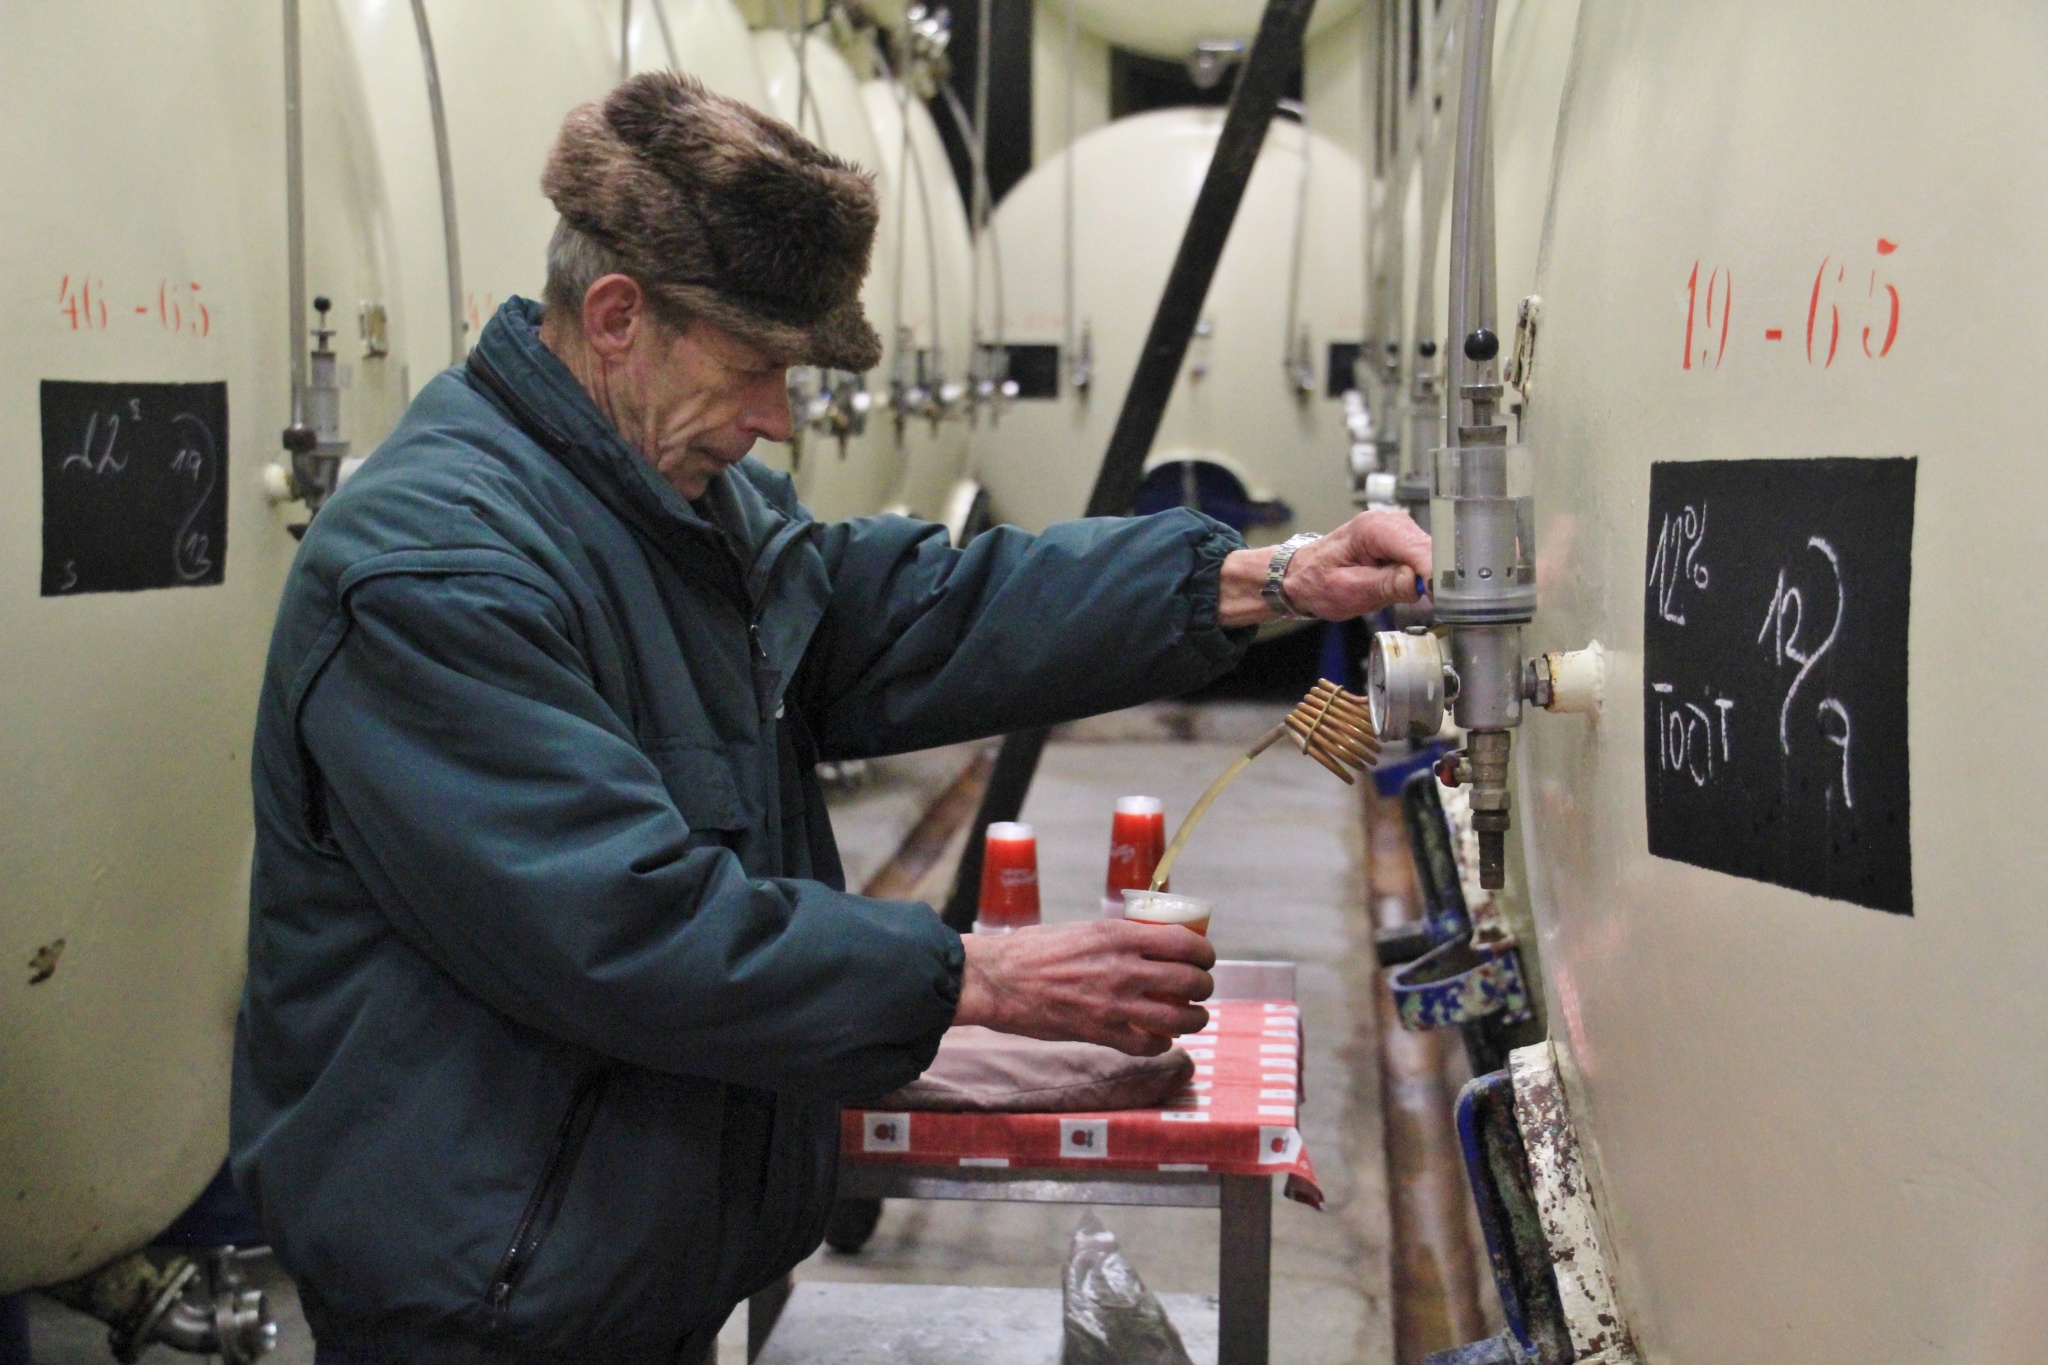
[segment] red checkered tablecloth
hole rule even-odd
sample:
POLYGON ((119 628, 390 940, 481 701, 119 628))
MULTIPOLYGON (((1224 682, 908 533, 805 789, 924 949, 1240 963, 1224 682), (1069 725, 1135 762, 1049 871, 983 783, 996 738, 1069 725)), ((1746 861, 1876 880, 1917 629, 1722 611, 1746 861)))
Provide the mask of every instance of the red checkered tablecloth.
POLYGON ((1196 1063, 1190 1088, 1161 1108, 1094 1113, 992 1113, 845 1111, 842 1120, 843 1161, 931 1166, 1062 1168, 1079 1175, 1102 1169, 1259 1175, 1286 1174, 1288 1196, 1320 1208, 1323 1198, 1296 1121, 1302 1081, 1299 1008, 1291 1001, 1230 1000, 1208 1003, 1210 1026, 1179 1041, 1196 1063))

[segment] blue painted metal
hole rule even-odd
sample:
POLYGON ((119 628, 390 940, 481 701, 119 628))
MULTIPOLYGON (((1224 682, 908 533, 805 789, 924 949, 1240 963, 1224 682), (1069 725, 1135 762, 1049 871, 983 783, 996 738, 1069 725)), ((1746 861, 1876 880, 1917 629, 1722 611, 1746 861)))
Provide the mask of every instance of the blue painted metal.
POLYGON ((1489 1092, 1505 1087, 1510 1108, 1512 1104, 1512 1081, 1508 1072, 1502 1071, 1473 1079, 1462 1088, 1456 1103, 1455 1118, 1462 1152, 1490 1264, 1493 1271, 1508 1331, 1526 1356, 1533 1354, 1520 1299, 1510 1276, 1504 1273, 1510 1234, 1504 1226, 1505 1216, 1494 1188, 1482 1137, 1480 1109, 1489 1092))
POLYGON ((1444 942, 1421 958, 1388 972, 1388 982, 1402 1025, 1412 1031, 1464 1025, 1497 1015, 1504 1024, 1525 1023, 1534 1017, 1517 950, 1510 940, 1478 941, 1463 937, 1444 942))
POLYGON ((1421 1365, 1526 1365, 1528 1358, 1522 1351, 1519 1344, 1510 1333, 1504 1331, 1496 1336, 1464 1345, 1430 1353, 1422 1357, 1421 1365))
POLYGON ((1417 774, 1431 772, 1449 749, 1442 742, 1433 740, 1399 758, 1386 758, 1371 771, 1376 791, 1383 798, 1391 799, 1400 794, 1407 782, 1417 774))
POLYGON ((1511 1074, 1504 1069, 1474 1079, 1461 1090, 1456 1107, 1457 1129, 1481 1229, 1509 1333, 1530 1365, 1570 1365, 1576 1357, 1563 1315, 1548 1244, 1538 1216, 1515 1112, 1511 1074))

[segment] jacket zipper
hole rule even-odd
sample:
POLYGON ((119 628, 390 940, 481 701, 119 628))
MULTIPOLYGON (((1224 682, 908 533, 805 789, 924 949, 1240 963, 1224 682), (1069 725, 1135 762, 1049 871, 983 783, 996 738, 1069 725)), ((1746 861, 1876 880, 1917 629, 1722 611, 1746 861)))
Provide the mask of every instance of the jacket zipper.
POLYGON ((512 1297, 539 1252, 560 1211, 577 1159, 594 1121, 596 1110, 608 1083, 608 1074, 599 1070, 581 1081, 573 1095, 539 1182, 521 1214, 509 1244, 497 1266, 486 1297, 495 1325, 502 1325, 512 1297))

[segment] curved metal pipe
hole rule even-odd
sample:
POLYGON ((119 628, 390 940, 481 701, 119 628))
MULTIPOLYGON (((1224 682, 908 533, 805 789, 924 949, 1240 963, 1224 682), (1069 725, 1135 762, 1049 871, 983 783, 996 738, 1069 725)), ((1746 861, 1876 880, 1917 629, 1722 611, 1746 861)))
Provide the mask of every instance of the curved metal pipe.
POLYGON ((431 29, 424 0, 410 0, 422 56, 423 68, 435 145, 444 230, 445 267, 448 297, 450 364, 461 364, 466 354, 466 327, 463 283, 453 170, 447 119, 431 29))
POLYGON ((666 0, 651 0, 651 6, 668 60, 670 69, 680 73, 681 67, 678 50, 675 43, 669 19, 666 13, 666 0))

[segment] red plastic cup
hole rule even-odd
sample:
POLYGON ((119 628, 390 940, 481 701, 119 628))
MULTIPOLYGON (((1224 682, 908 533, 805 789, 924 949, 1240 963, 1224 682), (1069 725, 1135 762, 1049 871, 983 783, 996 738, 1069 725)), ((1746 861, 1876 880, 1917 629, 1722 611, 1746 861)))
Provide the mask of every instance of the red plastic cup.
POLYGON ((1040 923, 1040 905, 1035 835, 1030 825, 1011 822, 998 822, 988 825, 981 879, 977 929, 986 932, 1003 932, 1040 923))
POLYGON ((1146 796, 1119 797, 1115 805, 1103 904, 1104 917, 1122 916, 1124 889, 1146 889, 1164 852, 1166 841, 1163 804, 1158 798, 1146 796))

